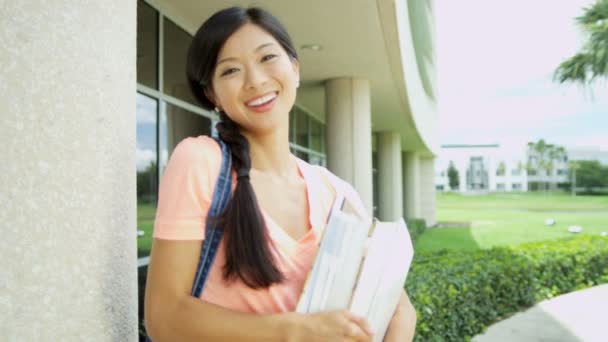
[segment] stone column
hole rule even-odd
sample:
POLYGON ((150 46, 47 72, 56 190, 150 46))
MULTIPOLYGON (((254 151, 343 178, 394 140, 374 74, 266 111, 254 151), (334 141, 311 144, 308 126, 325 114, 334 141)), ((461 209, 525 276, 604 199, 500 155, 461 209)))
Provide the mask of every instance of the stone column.
POLYGON ((399 134, 395 132, 380 132, 378 135, 378 143, 377 147, 378 155, 378 181, 379 187, 378 191, 379 201, 378 206, 379 212, 379 218, 382 220, 393 221, 403 217, 403 197, 401 147, 401 142, 399 134))
POLYGON ((360 195, 370 215, 373 213, 372 158, 370 86, 368 80, 351 78, 339 78, 326 81, 326 128, 327 156, 328 168, 338 176, 353 185, 360 195))
POLYGON ((420 189, 419 187, 420 195, 420 217, 424 219, 428 227, 435 225, 436 221, 436 188, 434 182, 434 158, 420 158, 419 162, 420 168, 420 189))
POLYGON ((0 132, 3 148, 0 158, 0 217, 3 236, 0 240, 0 258, 3 262, 0 278, 0 333, 5 341, 137 341, 136 194, 135 126, 136 92, 136 1, 111 0, 100 2, 51 2, 33 0, 28 1, 4 1, 1 9, 0 52, 0 99, 1 117, 0 132))
POLYGON ((420 187, 420 163, 418 155, 414 152, 403 152, 403 183, 404 205, 403 204, 405 218, 411 219, 412 218, 421 218, 420 187))

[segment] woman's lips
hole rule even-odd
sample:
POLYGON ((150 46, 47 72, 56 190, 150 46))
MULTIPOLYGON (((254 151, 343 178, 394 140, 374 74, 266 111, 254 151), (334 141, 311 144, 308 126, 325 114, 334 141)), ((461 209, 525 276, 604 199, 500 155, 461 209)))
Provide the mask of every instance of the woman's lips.
POLYGON ((258 113, 263 113, 271 110, 275 103, 278 96, 278 92, 274 92, 261 96, 256 99, 246 102, 246 106, 251 110, 258 113), (263 101, 268 98, 265 102, 259 103, 261 99, 263 101))

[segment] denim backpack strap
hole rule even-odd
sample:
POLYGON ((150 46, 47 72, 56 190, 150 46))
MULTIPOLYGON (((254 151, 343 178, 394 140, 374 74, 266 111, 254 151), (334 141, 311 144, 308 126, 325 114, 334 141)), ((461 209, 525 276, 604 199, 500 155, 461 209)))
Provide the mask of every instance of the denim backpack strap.
POLYGON ((221 167, 214 191, 211 205, 208 211, 205 230, 205 238, 202 245, 200 257, 192 290, 192 296, 197 297, 201 295, 212 264, 219 247, 223 233, 223 228, 217 225, 213 219, 219 216, 227 206, 231 197, 232 179, 232 162, 230 147, 218 138, 214 138, 221 147, 222 157, 221 167))

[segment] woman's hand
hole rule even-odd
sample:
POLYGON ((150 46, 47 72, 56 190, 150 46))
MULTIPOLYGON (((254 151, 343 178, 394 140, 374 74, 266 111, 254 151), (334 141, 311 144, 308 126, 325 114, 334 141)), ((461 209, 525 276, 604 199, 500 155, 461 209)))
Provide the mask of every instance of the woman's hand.
POLYGON ((288 341, 292 342, 299 341, 359 341, 363 342, 372 341, 373 336, 366 319, 354 315, 347 310, 339 310, 337 311, 330 311, 312 314, 299 315, 293 330, 288 341))
POLYGON ((387 332, 384 338, 384 342, 397 341, 412 341, 414 337, 417 317, 416 312, 405 290, 401 295, 399 303, 388 327, 387 332))

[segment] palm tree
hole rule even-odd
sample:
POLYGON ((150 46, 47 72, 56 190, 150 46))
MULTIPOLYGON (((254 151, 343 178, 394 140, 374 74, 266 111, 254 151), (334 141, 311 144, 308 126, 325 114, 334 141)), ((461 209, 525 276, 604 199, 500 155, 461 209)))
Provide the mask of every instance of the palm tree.
POLYGON ((569 82, 578 82, 584 85, 592 82, 598 77, 604 77, 608 76, 608 0, 596 0, 595 4, 589 7, 583 9, 583 15, 576 18, 576 22, 580 25, 587 36, 587 41, 579 52, 570 58, 561 63, 554 73, 554 79, 560 83, 569 82))

